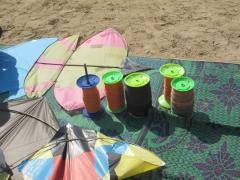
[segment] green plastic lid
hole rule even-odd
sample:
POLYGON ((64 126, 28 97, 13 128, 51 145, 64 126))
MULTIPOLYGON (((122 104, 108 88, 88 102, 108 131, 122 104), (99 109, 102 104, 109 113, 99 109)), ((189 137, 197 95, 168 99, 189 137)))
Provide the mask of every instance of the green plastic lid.
POLYGON ((123 74, 119 71, 110 71, 106 73, 102 76, 102 78, 105 84, 115 84, 121 81, 123 77, 123 74))
POLYGON ((172 88, 176 90, 181 92, 185 92, 189 91, 193 89, 195 85, 194 81, 191 78, 187 77, 179 77, 181 78, 177 78, 173 80, 172 79, 171 86, 172 88))
POLYGON ((160 69, 159 68, 161 74, 165 77, 173 78, 177 78, 183 76, 185 71, 183 67, 178 64, 165 64, 161 66, 160 69))
POLYGON ((146 74, 141 72, 136 72, 138 73, 134 73, 130 74, 124 78, 124 82, 127 86, 134 87, 141 87, 149 83, 150 79, 149 75, 146 74))

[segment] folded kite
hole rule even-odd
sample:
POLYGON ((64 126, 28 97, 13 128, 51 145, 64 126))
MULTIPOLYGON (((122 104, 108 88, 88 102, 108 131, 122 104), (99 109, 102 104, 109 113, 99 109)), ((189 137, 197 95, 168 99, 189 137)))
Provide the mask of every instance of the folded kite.
MULTIPOLYGON (((127 55, 127 45, 125 40, 120 33, 113 29, 109 28, 95 35, 82 43, 76 50, 68 61, 66 65, 81 65, 88 64, 88 73, 99 75, 100 79, 105 72, 113 70, 115 68, 103 68, 104 66, 113 67, 123 67, 123 63, 127 55), (101 66, 103 67, 96 67, 101 66)), ((84 107, 82 95, 82 90, 77 86, 76 82, 79 77, 85 74, 83 67, 79 66, 65 66, 57 80, 54 89, 54 94, 57 101, 65 110, 70 111, 84 107)), ((104 95, 104 87, 102 81, 98 86, 100 93, 101 99, 104 95)))
POLYGON ((19 167, 20 171, 26 179, 37 180, 49 179, 53 180, 57 179, 68 180, 89 180, 102 179, 106 180, 111 179, 121 179, 129 177, 148 171, 164 166, 165 163, 157 156, 149 151, 140 147, 112 138, 106 136, 98 132, 91 130, 83 129, 69 124, 62 127, 55 135, 49 144, 48 144, 29 159, 23 162, 19 167))
POLYGON ((24 87, 26 95, 31 98, 36 97, 42 97, 53 84, 54 84, 65 65, 73 53, 77 45, 77 43, 79 39, 79 35, 75 35, 59 40, 54 43, 48 48, 46 50, 39 58, 30 71, 27 76, 25 80, 24 87))
POLYGON ((36 99, 32 99, 13 101, 6 103, 0 103, 0 115, 1 119, 0 124, 0 149, 2 150, 2 154, 0 150, 0 166, 2 163, 2 171, 0 167, 1 178, 5 175, 10 174, 7 167, 11 168, 13 175, 11 179, 15 180, 19 180, 23 179, 21 175, 16 168, 22 160, 26 159, 31 156, 34 152, 38 150, 51 140, 59 128, 59 125, 45 98, 38 98, 36 99))
POLYGON ((7 180, 11 177, 9 176, 12 175, 12 172, 8 165, 7 165, 4 154, 3 153, 2 149, 0 149, 0 179, 3 180, 7 180))

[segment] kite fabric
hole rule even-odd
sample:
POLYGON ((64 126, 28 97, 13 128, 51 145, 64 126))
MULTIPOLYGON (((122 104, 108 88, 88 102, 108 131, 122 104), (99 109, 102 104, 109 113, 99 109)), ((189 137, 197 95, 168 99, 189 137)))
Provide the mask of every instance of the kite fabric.
POLYGON ((32 155, 35 151, 41 148, 50 141, 59 128, 59 125, 55 118, 55 117, 47 102, 44 98, 40 98, 36 99, 32 99, 13 101, 6 103, 0 103, 0 115, 1 119, 0 124, 0 148, 2 149, 5 160, 7 165, 13 170, 13 174, 12 179, 22 179, 22 176, 15 167, 23 160, 27 158, 32 155))
POLYGON ((0 148, 0 180, 5 180, 9 179, 10 175, 12 175, 12 173, 10 169, 5 160, 5 158, 2 150, 0 148))
POLYGON ((137 63, 133 61, 128 57, 127 57, 124 62, 124 66, 123 67, 122 72, 124 75, 125 76, 131 73, 136 72, 151 70, 153 69, 153 68, 143 65, 137 63))
POLYGON ((76 47, 79 40, 79 35, 74 35, 69 37, 59 40, 51 45, 40 57, 35 64, 29 73, 25 80, 24 88, 25 88, 26 95, 31 98, 36 97, 42 97, 50 87, 54 84, 56 80, 63 68, 66 63, 67 62, 74 51, 76 47))
POLYGON ((28 41, 30 42, 25 42, 17 45, 8 47, 3 49, 0 49, 0 77, 1 75, 0 82, 0 94, 5 94, 4 99, 2 97, 1 100, 2 101, 18 98, 25 95, 24 89, 23 88, 24 80, 28 72, 31 68, 32 66, 39 57, 48 46, 53 43, 58 39, 56 38, 43 38, 43 39, 28 41))
POLYGON ((10 175, 4 172, 0 172, 0 179, 3 180, 8 180, 10 177, 10 175))
POLYGON ((23 175, 25 179, 38 180, 48 179, 77 180, 85 180, 89 179, 94 180, 98 180, 121 179, 129 177, 164 166, 165 164, 159 157, 147 150, 137 146, 112 138, 106 136, 93 130, 84 129, 68 124, 59 129, 51 141, 27 160, 23 161, 18 168, 23 175))
MULTIPOLYGON (((109 28, 99 33, 85 41, 79 46, 68 61, 66 65, 82 65, 86 64, 90 66, 102 66, 123 67, 123 63, 127 55, 127 44, 124 38, 116 30, 109 28)), ((65 66, 60 74, 54 87, 54 94, 57 101, 65 110, 70 111, 84 107, 82 95, 82 91, 76 84, 77 79, 81 76, 85 74, 83 67, 79 66, 65 66)), ((101 78, 104 73, 108 71, 113 70, 115 68, 92 67, 88 67, 88 73, 97 75, 101 78)), ((100 91, 100 96, 103 97, 104 95, 104 89, 102 81, 98 86, 100 91)))

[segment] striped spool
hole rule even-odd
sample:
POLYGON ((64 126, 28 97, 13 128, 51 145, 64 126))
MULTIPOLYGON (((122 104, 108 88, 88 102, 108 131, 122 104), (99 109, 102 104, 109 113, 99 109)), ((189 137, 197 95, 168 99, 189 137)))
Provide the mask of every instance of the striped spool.
POLYGON ((98 76, 91 74, 89 74, 87 79, 87 75, 81 76, 77 81, 77 85, 82 88, 83 96, 83 101, 87 112, 90 113, 96 113, 100 110, 101 106, 101 101, 98 89, 96 87, 99 82, 100 81, 98 76))
POLYGON ((171 99, 171 106, 172 112, 180 116, 187 117, 191 117, 192 113, 193 113, 194 103, 194 91, 193 89, 195 84, 193 80, 191 78, 187 77, 180 77, 182 78, 177 78, 173 80, 171 84, 172 88, 171 99))
POLYGON ((152 105, 151 86, 150 85, 150 78, 147 74, 140 72, 136 73, 133 73, 124 78, 125 88, 125 93, 126 97, 127 107, 128 112, 134 116, 140 117, 149 115, 148 114, 148 111, 149 109, 152 105))
POLYGON ((171 98, 171 92, 172 88, 171 87, 171 83, 174 78, 177 78, 183 76, 184 72, 185 72, 183 67, 178 64, 165 64, 161 66, 159 70, 160 72, 164 77, 163 91, 163 95, 160 96, 158 100, 160 107, 167 108, 165 109, 169 109, 171 108, 170 104, 171 98))
POLYGON ((106 109, 110 112, 114 113, 118 113, 122 112, 125 108, 125 102, 123 86, 122 82, 123 76, 123 74, 119 71, 112 71, 105 73, 102 78, 104 82, 106 95, 107 100, 107 104, 108 104, 106 109))
POLYGON ((171 94, 171 84, 172 78, 166 77, 164 77, 164 91, 163 89, 164 93, 164 96, 167 101, 170 102, 171 94))
POLYGON ((100 109, 100 104, 101 104, 99 92, 97 88, 98 87, 94 87, 87 89, 83 89, 83 99, 87 112, 91 113, 95 113, 99 111, 100 109))

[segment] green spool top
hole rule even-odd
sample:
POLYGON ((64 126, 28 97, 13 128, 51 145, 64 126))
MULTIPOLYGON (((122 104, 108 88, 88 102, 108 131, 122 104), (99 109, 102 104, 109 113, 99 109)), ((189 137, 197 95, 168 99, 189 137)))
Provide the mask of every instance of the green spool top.
POLYGON ((141 72, 136 72, 138 73, 134 73, 130 74, 124 78, 124 82, 127 86, 134 87, 140 87, 144 86, 150 82, 150 78, 149 75, 146 74, 141 72))
POLYGON ((179 77, 181 78, 177 78, 173 80, 172 79, 171 86, 172 88, 176 90, 181 92, 185 92, 189 91, 193 89, 195 85, 195 83, 191 78, 187 77, 179 77))
POLYGON ((123 79, 123 74, 119 71, 110 71, 106 73, 102 76, 102 78, 104 82, 104 84, 115 84, 119 82, 123 79))
POLYGON ((165 77, 172 78, 177 78, 183 76, 185 72, 184 68, 178 64, 165 64, 161 66, 159 70, 161 74, 165 77))

